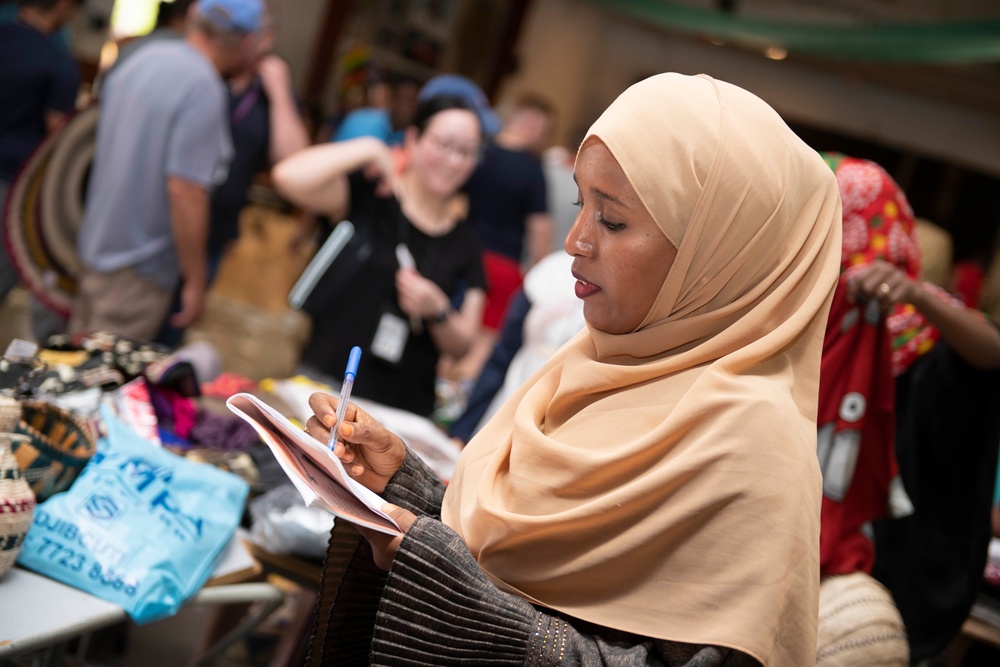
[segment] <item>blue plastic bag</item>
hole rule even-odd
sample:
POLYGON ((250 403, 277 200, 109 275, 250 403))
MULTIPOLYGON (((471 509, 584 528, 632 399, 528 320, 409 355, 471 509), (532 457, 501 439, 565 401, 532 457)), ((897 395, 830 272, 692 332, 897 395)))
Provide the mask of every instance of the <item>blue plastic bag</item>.
POLYGON ((122 606, 138 624, 174 614, 209 578, 216 559, 240 523, 249 486, 236 476, 206 464, 192 462, 155 446, 133 432, 106 408, 101 408, 109 433, 98 441, 97 451, 70 489, 40 504, 17 561, 23 566, 122 606))

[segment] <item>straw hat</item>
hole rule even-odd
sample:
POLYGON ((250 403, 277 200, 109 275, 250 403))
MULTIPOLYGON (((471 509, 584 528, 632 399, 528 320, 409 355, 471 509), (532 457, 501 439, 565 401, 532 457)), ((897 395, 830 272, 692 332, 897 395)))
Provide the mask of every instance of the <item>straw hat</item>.
POLYGON ((816 665, 820 667, 869 667, 892 666, 907 667, 909 663, 909 651, 905 628, 901 617, 888 590, 867 574, 858 572, 852 574, 829 577, 823 580, 820 590, 818 638, 816 665))

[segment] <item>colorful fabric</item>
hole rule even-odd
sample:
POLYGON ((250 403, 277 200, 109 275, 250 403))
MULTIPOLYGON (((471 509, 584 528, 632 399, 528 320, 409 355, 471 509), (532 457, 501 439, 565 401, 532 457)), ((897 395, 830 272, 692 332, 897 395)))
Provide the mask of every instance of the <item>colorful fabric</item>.
MULTIPOLYGON (((843 230, 842 273, 848 281, 874 261, 882 260, 901 268, 911 280, 919 280, 921 260, 913 212, 903 192, 882 167, 871 161, 829 152, 823 156, 836 175, 843 205, 843 230)), ((896 304, 885 318, 892 343, 892 376, 899 376, 918 358, 931 350, 939 335, 912 304, 896 304)), ((962 304, 938 286, 924 282, 922 287, 960 308, 962 304)))
POLYGON ((867 522, 885 515, 890 484, 898 473, 893 446, 895 434, 894 409, 894 384, 891 372, 891 344, 875 300, 866 305, 852 304, 847 300, 846 280, 841 276, 828 322, 821 364, 817 452, 823 477, 820 546, 820 576, 870 572, 874 562, 874 546, 862 529, 867 522))
POLYGON ((26 437, 12 439, 12 448, 18 463, 38 502, 42 502, 54 494, 67 490, 96 451, 97 432, 90 421, 57 406, 37 401, 21 401, 22 418, 13 432, 26 437))
POLYGON ((886 515, 890 486, 899 469, 895 461, 894 378, 913 361, 919 348, 933 346, 933 329, 924 325, 923 319, 911 305, 897 305, 885 318, 876 299, 866 304, 851 304, 847 297, 849 280, 875 260, 884 260, 902 268, 912 280, 919 276, 920 262, 913 212, 901 191, 879 164, 839 154, 822 155, 837 177, 843 208, 842 274, 835 293, 824 342, 820 381, 817 453, 823 476, 820 549, 821 576, 871 572, 875 560, 874 545, 862 526, 886 515))
MULTIPOLYGON (((873 162, 839 154, 822 155, 836 175, 843 206, 842 274, 835 294, 824 342, 820 384, 820 408, 817 452, 823 474, 820 563, 822 576, 872 571, 875 559, 874 546, 864 529, 866 523, 887 516, 890 488, 899 473, 895 450, 895 379, 933 348, 939 334, 912 304, 897 304, 883 314, 876 299, 864 304, 851 304, 847 297, 849 281, 878 259, 902 269, 911 280, 918 280, 921 260, 913 212, 903 192, 882 167, 873 162)), ((922 288, 961 308, 961 304, 935 284, 924 282, 922 288)))

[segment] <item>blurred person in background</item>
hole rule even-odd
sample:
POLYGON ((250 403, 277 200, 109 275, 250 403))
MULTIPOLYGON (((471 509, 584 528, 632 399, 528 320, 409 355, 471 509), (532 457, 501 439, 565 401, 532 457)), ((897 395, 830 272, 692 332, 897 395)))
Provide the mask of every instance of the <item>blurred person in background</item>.
POLYGON ((584 328, 583 303, 574 293, 574 279, 571 272, 572 257, 563 250, 557 250, 538 262, 526 273, 523 285, 510 301, 499 336, 483 368, 472 387, 464 411, 448 428, 448 434, 464 446, 510 396, 556 353, 561 346, 584 328))
POLYGON ((24 163, 48 133, 60 127, 67 114, 74 110, 80 82, 78 67, 66 49, 52 40, 51 36, 71 19, 83 0, 18 0, 16 20, 0 26, 0 305, 18 281, 17 273, 6 249, 3 204, 10 186, 24 163))
POLYGON ((913 661, 934 657, 956 635, 969 612, 981 582, 986 559, 1000 429, 996 403, 1000 395, 1000 331, 996 323, 932 283, 921 281, 921 256, 912 210, 903 192, 879 164, 839 154, 823 155, 836 175, 843 205, 842 271, 828 322, 821 373, 818 450, 824 483, 820 561, 823 576, 869 572, 891 592, 905 625, 913 661))
MULTIPOLYGON (((259 33, 258 56, 228 79, 228 117, 233 149, 225 180, 212 191, 207 252, 207 285, 213 283, 224 255, 238 237, 240 214, 249 202, 249 191, 256 177, 281 160, 307 147, 310 141, 292 89, 291 77, 287 63, 272 52, 274 41, 274 29, 272 16, 265 5, 265 13, 259 33)), ((172 326, 168 319, 157 340, 174 348, 182 343, 183 329, 172 326)), ((180 312, 182 284, 177 291, 171 313, 180 312)))
POLYGON ((285 158, 307 147, 311 143, 293 91, 290 71, 286 62, 273 52, 274 30, 269 15, 265 14, 257 57, 228 80, 228 114, 234 150, 226 180, 213 192, 208 250, 209 260, 209 284, 213 279, 224 252, 239 235, 239 214, 249 202, 248 194, 255 177, 285 158))
POLYGON ((112 65, 112 69, 122 64, 141 47, 152 42, 163 39, 184 39, 187 32, 190 9, 196 0, 175 0, 168 2, 161 0, 158 6, 157 15, 153 30, 148 34, 123 40, 119 45, 118 54, 112 65))
MULTIPOLYGON (((415 112, 420 85, 416 79, 402 74, 391 73, 385 78, 375 67, 366 69, 367 84, 364 88, 364 103, 328 119, 321 128, 317 138, 318 143, 329 141, 343 141, 360 137, 375 137, 394 149, 402 146, 406 128, 411 124, 415 112)), ((300 228, 293 240, 293 247, 297 247, 314 237, 320 245, 328 235, 337 221, 331 220, 326 216, 303 212, 300 216, 300 228)), ((398 160, 403 153, 396 151, 395 155, 398 160)), ((361 86, 354 86, 352 90, 362 90, 361 86)))
MULTIPOLYGON (((518 99, 493 139, 486 147, 480 163, 466 187, 470 202, 469 221, 483 246, 483 263, 487 278, 487 300, 482 329, 471 351, 451 367, 442 369, 442 374, 460 387, 468 386, 479 374, 496 341, 509 301, 521 286, 525 267, 531 267, 551 251, 554 223, 548 211, 546 183, 540 159, 553 127, 554 110, 546 101, 528 93, 518 99)), ((473 86, 472 82, 453 75, 445 75, 429 82, 420 93, 426 95, 441 89, 463 90, 473 86)))
POLYGON ((400 74, 391 74, 385 82, 379 82, 369 86, 369 98, 367 106, 349 111, 335 130, 332 141, 341 141, 366 135, 378 138, 391 147, 403 144, 405 130, 410 124, 417 107, 417 98, 420 88, 419 82, 411 77, 400 74))
POLYGON ((478 110, 461 97, 441 94, 422 101, 404 138, 401 161, 381 139, 367 136, 313 146, 282 161, 271 172, 278 190, 295 204, 312 213, 327 215, 332 220, 350 219, 369 253, 342 289, 345 299, 305 307, 313 319, 312 335, 302 354, 303 374, 333 384, 341 377, 353 345, 364 349, 354 387, 356 395, 427 417, 434 410, 436 369, 440 354, 462 356, 468 349, 481 324, 485 285, 478 243, 470 226, 462 223, 468 210, 461 189, 476 166, 484 138, 478 110), (401 245, 408 250, 411 265, 405 265, 396 249, 401 245), (453 298, 462 285, 465 289, 460 306, 453 305, 453 298))
MULTIPOLYGON (((223 245, 236 237, 237 227, 236 217, 247 202, 247 192, 254 177, 274 163, 309 144, 305 126, 292 92, 291 79, 287 64, 273 52, 275 37, 274 26, 275 20, 269 3, 265 2, 265 12, 259 32, 258 59, 248 61, 245 68, 228 77, 230 120, 234 150, 226 181, 213 192, 212 235, 210 239, 210 263, 217 265, 223 245)), ((123 42, 112 67, 118 67, 141 47, 162 39, 185 39, 190 9, 196 0, 160 1, 155 27, 150 33, 123 42)), ((210 274, 214 273, 215 266, 210 268, 210 274)))
MULTIPOLYGON (((195 0, 175 0, 171 2, 161 1, 158 6, 156 20, 152 31, 144 35, 126 37, 118 42, 118 49, 113 62, 100 64, 105 68, 98 72, 91 88, 91 92, 94 98, 98 98, 104 82, 111 71, 120 66, 138 50, 145 45, 161 40, 183 40, 187 34, 189 13, 195 0)), ((36 340, 44 342, 52 335, 64 332, 67 327, 67 318, 48 308, 41 300, 32 296, 30 300, 33 333, 36 340)))
POLYGON ((144 46, 108 76, 102 92, 95 158, 78 242, 83 269, 69 324, 69 333, 103 330, 144 340, 152 339, 162 327, 179 281, 183 281, 180 310, 171 317, 171 325, 184 329, 197 319, 204 308, 208 272, 207 249, 211 190, 224 180, 233 151, 229 130, 227 92, 223 79, 236 75, 258 56, 258 34, 265 11, 261 0, 203 0, 199 2, 186 40, 165 40, 144 46))

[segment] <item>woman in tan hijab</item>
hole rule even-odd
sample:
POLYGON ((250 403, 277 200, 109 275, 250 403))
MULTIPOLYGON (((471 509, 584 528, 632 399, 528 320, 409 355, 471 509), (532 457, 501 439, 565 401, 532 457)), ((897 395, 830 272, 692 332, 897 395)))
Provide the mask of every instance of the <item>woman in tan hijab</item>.
MULTIPOLYGON (((580 213, 566 241, 588 325, 515 393, 465 449, 447 492, 398 438, 350 405, 335 450, 359 481, 385 497, 406 534, 402 539, 367 532, 363 541, 346 524, 334 529, 325 571, 312 664, 534 664, 805 665, 814 662, 816 645, 820 479, 816 455, 816 411, 821 344, 840 259, 840 201, 836 180, 821 158, 795 136, 768 105, 742 89, 707 77, 662 74, 637 83, 622 94, 590 129, 576 160, 580 213)), ((322 440, 333 424, 336 399, 317 393, 307 430, 322 440)))

